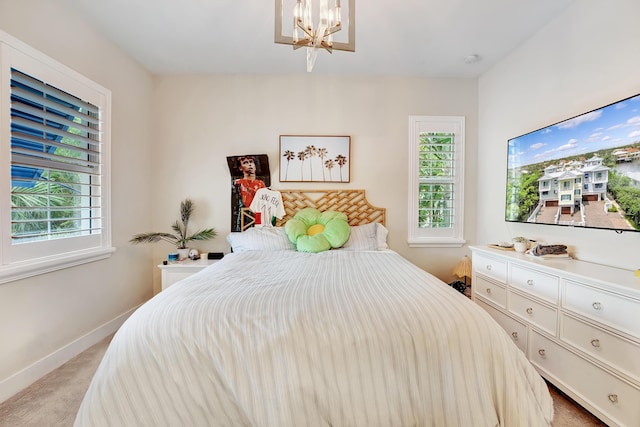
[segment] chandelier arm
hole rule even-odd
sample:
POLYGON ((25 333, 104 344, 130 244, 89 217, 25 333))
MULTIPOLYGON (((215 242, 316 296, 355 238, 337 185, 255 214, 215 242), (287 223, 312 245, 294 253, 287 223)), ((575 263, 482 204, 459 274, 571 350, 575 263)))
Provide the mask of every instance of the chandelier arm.
POLYGON ((314 33, 312 29, 312 28, 305 27, 304 24, 301 19, 298 19, 296 23, 298 28, 300 28, 308 37, 312 39, 314 37, 314 33))
MULTIPOLYGON (((314 45, 312 40, 302 40, 293 44, 293 49, 296 50, 302 47, 315 48, 316 48, 314 45)), ((318 48, 322 48, 326 50, 327 52, 332 53, 333 49, 333 46, 328 44, 324 41, 322 41, 318 47, 318 48)))
POLYGON ((325 50, 331 54, 333 50, 333 49, 332 45, 330 45, 324 41, 323 40, 320 44, 320 47, 324 48, 325 50))
POLYGON ((340 24, 338 22, 338 24, 332 27, 328 28, 327 29, 325 32, 325 37, 329 35, 337 32, 341 30, 342 28, 340 24))

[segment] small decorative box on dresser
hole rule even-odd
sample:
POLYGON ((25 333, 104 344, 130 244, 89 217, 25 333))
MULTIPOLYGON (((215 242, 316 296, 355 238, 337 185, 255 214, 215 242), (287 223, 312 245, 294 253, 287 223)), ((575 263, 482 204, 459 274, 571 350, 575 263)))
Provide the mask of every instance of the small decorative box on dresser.
POLYGON ((162 291, 176 282, 202 270, 208 266, 220 260, 201 258, 197 260, 191 260, 189 259, 172 263, 157 265, 161 270, 162 291))
POLYGON ((640 280, 631 271, 570 259, 541 259, 528 255, 482 247, 472 247, 473 285, 473 300, 482 307, 503 327, 541 375, 610 426, 640 427, 640 280))

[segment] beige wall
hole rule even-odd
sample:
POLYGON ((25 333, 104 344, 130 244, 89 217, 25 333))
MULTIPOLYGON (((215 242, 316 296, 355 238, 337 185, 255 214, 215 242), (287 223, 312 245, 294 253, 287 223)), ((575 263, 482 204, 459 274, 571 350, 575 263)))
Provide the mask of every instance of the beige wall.
POLYGON ((74 11, 62 0, 0 0, 0 28, 113 91, 112 163, 113 245, 118 249, 111 259, 11 283, 0 285, 0 399, 23 369, 56 352, 144 301, 160 288, 156 265, 172 247, 164 244, 133 248, 127 241, 135 233, 151 230, 165 231, 176 218, 179 201, 188 196, 197 202, 193 227, 215 226, 221 236, 200 245, 200 249, 229 251, 224 236, 228 233, 230 220, 230 178, 224 157, 244 153, 269 154, 274 188, 364 188, 371 202, 387 208, 391 248, 445 280, 451 280, 451 267, 467 249, 410 249, 407 245, 407 135, 409 115, 465 115, 467 130, 466 207, 465 237, 473 243, 493 242, 521 234, 546 241, 563 241, 575 246, 578 257, 636 269, 639 235, 504 223, 504 172, 506 139, 639 92, 638 70, 640 66, 640 29, 634 18, 640 15, 640 4, 634 0, 615 0, 616 7, 593 0, 581 0, 478 80, 437 79, 394 77, 331 77, 313 74, 277 75, 152 76, 89 28, 74 20, 74 11), (351 184, 345 185, 278 183, 278 136, 282 134, 346 134, 352 137, 351 184), (66 24, 49 27, 53 20, 66 24), (59 43, 75 37, 75 43, 59 43))
POLYGON ((473 243, 493 242, 521 234, 546 241, 563 241, 575 246, 578 257, 636 269, 639 235, 504 223, 504 172, 506 139, 639 92, 638 70, 640 66, 640 29, 634 18, 640 15, 640 4, 633 0, 615 0, 616 7, 593 0, 578 1, 561 16, 477 81, 396 77, 331 77, 313 74, 263 75, 168 76, 155 78, 82 23, 74 22, 74 9, 66 7, 66 0, 0 0, 0 28, 113 91, 112 163, 113 245, 118 249, 111 259, 11 283, 0 285, 0 399, 20 372, 140 304, 160 287, 156 265, 172 247, 165 244, 136 248, 127 243, 132 234, 150 230, 165 231, 176 218, 179 201, 188 196, 197 202, 193 227, 215 226, 221 236, 201 245, 199 249, 229 251, 224 236, 228 233, 230 220, 230 178, 224 157, 244 153, 269 154, 274 188, 365 188, 372 203, 387 208, 391 248, 445 280, 451 280, 451 267, 467 249, 410 249, 407 245, 407 132, 409 115, 465 115, 467 130, 466 207, 465 237, 473 243), (278 183, 278 136, 282 134, 346 134, 352 137, 351 183, 347 185, 278 183), (75 37, 75 43, 59 43, 75 37), (64 24, 49 27, 54 20, 64 24))
MULTIPOLYGON (((466 249, 409 249, 406 244, 407 205, 408 115, 462 115, 466 117, 467 154, 471 160, 476 157, 477 113, 477 82, 473 79, 457 80, 390 77, 329 77, 311 74, 285 76, 263 75, 169 76, 156 79, 88 27, 83 25, 63 0, 0 1, 0 28, 113 91, 112 166, 113 245, 118 249, 111 259, 15 282, 0 286, 0 399, 30 376, 22 371, 34 362, 44 367, 87 344, 82 337, 145 301, 161 286, 157 265, 172 248, 166 244, 136 247, 127 244, 133 234, 144 231, 167 231, 178 215, 179 201, 190 196, 197 204, 192 227, 216 226, 220 237, 198 246, 204 250, 230 251, 225 240, 230 221, 230 178, 225 156, 246 153, 269 154, 274 188, 364 188, 371 202, 387 208, 391 247, 426 269, 446 280, 452 279, 451 268, 466 249), (352 136, 351 183, 347 185, 279 184, 278 180, 278 143, 280 134, 344 134, 352 136), (63 22, 49 29, 50 21, 63 22), (74 38, 75 43, 59 43, 74 38)), ((470 160, 467 172, 467 206, 475 206, 474 182, 475 164, 470 160)), ((475 217, 468 215, 465 235, 471 240, 475 232, 475 217)))
POLYGON ((579 229, 526 224, 506 224, 503 218, 505 185, 505 169, 496 165, 506 165, 506 141, 510 138, 583 113, 640 92, 640 27, 637 22, 640 11, 640 3, 636 0, 617 0, 610 2, 583 0, 574 3, 560 16, 506 59, 480 78, 478 182, 478 242, 485 243, 507 240, 518 234, 550 243, 567 243, 578 258, 629 269, 639 268, 640 233, 616 234, 612 231, 579 229))
POLYGON ((66 8, 63 1, 39 0, 0 0, 0 29, 81 73, 112 91, 112 242, 117 252, 109 259, 0 285, 0 401, 31 376, 89 343, 82 337, 140 304, 152 295, 152 256, 150 248, 135 248, 127 243, 130 236, 148 226, 152 208, 151 161, 148 154, 152 151, 150 109, 153 79, 150 74, 76 19, 73 9, 66 8))
MULTIPOLYGON (((195 227, 215 226, 221 236, 201 245, 199 249, 229 251, 225 238, 230 228, 230 176, 225 156, 243 154, 268 154, 270 162, 272 188, 346 188, 365 189, 370 203, 387 208, 390 247, 415 263, 447 281, 453 278, 450 270, 467 249, 411 249, 407 246, 408 142, 408 115, 461 115, 466 117, 467 157, 468 212, 465 237, 472 240, 475 232, 475 168, 477 124, 477 81, 473 79, 431 79, 388 77, 333 77, 311 74, 298 74, 285 76, 261 75, 171 76, 158 78, 154 93, 154 168, 154 200, 153 225, 158 231, 167 229, 177 217, 179 201, 188 195, 196 201, 195 227), (278 156, 279 136, 283 134, 326 135, 350 135, 352 139, 351 154, 351 182, 346 184, 279 183, 279 160, 278 156)), ((159 243, 153 250, 157 262, 164 258, 171 246, 159 243)), ((159 273, 155 272, 155 287, 159 288, 159 273)))

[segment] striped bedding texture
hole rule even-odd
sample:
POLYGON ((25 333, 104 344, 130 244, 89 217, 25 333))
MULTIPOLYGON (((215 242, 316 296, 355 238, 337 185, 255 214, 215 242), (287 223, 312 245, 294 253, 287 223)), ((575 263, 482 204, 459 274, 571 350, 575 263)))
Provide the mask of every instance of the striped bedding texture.
POLYGON ((161 292, 138 309, 124 324, 115 335, 87 391, 76 418, 75 426, 386 426, 550 426, 554 409, 546 384, 505 333, 484 311, 458 292, 392 251, 349 251, 336 250, 313 254, 288 251, 250 251, 226 255, 221 261, 161 292))

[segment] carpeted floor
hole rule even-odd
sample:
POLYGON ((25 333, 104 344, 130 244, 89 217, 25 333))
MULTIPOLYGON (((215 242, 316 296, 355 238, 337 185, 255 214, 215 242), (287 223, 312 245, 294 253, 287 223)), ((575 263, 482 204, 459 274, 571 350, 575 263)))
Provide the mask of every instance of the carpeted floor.
POLYGON ((98 366, 113 336, 113 334, 77 356, 39 380, 26 389, 0 404, 0 427, 47 427, 72 426, 81 401, 98 366))
MULTIPOLYGON (((4 402, 0 404, 0 427, 65 427, 72 426, 78 408, 94 373, 112 337, 110 336, 44 377, 26 389, 4 402)), ((550 386, 550 391, 554 400, 555 412, 554 427, 598 427, 607 426, 552 386, 550 386)))

